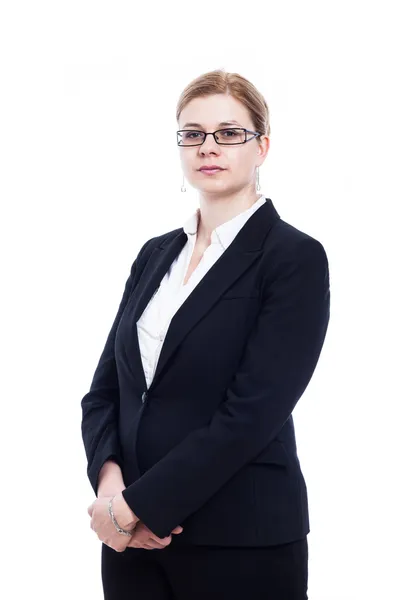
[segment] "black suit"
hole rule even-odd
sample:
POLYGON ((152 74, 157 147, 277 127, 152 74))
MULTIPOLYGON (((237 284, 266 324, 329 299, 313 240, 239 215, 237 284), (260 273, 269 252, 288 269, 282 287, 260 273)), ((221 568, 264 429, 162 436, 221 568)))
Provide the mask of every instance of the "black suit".
POLYGON ((246 222, 233 241, 180 307, 170 323, 153 380, 148 390, 143 370, 135 325, 167 271, 188 240, 182 227, 147 241, 134 261, 117 314, 98 364, 90 390, 82 400, 82 434, 88 461, 88 476, 96 494, 99 469, 110 457, 120 464, 126 487, 122 494, 135 514, 158 536, 165 537, 178 525, 183 525, 183 533, 173 536, 173 545, 192 544, 235 546, 266 546, 300 540, 310 532, 306 486, 297 455, 292 411, 308 385, 318 361, 328 326, 330 310, 329 268, 326 253, 320 242, 281 219, 271 200, 267 200, 246 222))

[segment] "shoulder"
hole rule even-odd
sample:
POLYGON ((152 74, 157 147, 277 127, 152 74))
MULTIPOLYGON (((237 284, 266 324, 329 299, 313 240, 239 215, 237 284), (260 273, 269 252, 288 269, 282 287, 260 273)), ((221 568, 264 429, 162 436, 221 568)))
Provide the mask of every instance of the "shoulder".
POLYGON ((272 255, 277 262, 289 260, 293 261, 300 260, 304 257, 311 256, 319 256, 327 261, 327 256, 325 248, 320 240, 288 223, 282 219, 278 219, 267 238, 264 248, 264 251, 271 259, 272 255))
POLYGON ((140 250, 138 254, 137 259, 141 259, 142 257, 145 259, 150 255, 155 248, 161 245, 165 242, 169 242, 175 237, 182 232, 182 227, 175 229, 157 236, 151 238, 144 243, 140 250))
POLYGON ((263 257, 261 263, 262 276, 261 277, 263 289, 267 289, 271 283, 293 280, 300 283, 316 281, 318 286, 321 282, 329 282, 329 266, 327 254, 324 246, 321 241, 281 219, 278 219, 266 237, 263 250, 263 257))

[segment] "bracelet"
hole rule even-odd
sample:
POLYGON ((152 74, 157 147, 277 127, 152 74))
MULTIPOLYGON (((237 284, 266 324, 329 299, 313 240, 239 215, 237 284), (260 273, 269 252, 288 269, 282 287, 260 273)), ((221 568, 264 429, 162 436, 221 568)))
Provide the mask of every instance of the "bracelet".
POLYGON ((112 508, 112 500, 115 498, 111 498, 109 501, 108 506, 108 511, 114 525, 118 533, 126 535, 131 536, 133 532, 136 527, 136 525, 134 526, 132 530, 126 530, 120 527, 115 518, 112 508))

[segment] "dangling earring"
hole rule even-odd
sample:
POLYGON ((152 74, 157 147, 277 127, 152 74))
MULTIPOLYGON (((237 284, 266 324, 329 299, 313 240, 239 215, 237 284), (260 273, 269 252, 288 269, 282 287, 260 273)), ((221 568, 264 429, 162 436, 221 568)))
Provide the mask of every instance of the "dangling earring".
POLYGON ((181 189, 181 192, 186 192, 186 188, 184 186, 184 175, 183 178, 181 189))

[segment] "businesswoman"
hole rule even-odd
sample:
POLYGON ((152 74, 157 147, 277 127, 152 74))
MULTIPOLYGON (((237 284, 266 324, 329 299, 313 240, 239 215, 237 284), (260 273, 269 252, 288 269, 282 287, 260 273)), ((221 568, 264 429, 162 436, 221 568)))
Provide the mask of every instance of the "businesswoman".
POLYGON ((259 600, 302 600, 307 598, 309 521, 307 491, 297 454, 292 411, 307 387, 319 359, 329 322, 330 298, 328 262, 322 243, 281 219, 271 199, 259 193, 258 172, 269 150, 269 110, 263 97, 249 81, 237 74, 215 71, 199 76, 184 89, 177 106, 177 142, 184 174, 199 193, 199 207, 181 226, 145 242, 132 265, 118 310, 88 392, 82 399, 82 435, 88 462, 88 477, 97 497, 88 508, 91 527, 102 543, 101 570, 105 600, 259 600))

